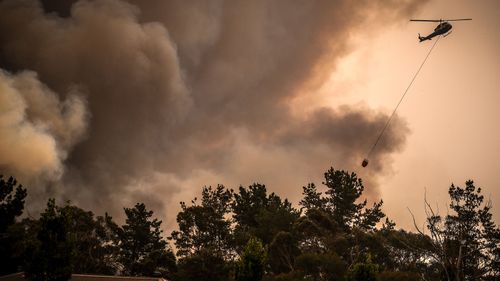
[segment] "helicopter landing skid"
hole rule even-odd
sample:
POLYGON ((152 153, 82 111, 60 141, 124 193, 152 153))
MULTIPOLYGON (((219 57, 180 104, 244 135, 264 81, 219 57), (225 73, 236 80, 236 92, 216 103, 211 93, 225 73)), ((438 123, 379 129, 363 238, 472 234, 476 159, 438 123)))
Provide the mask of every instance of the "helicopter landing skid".
POLYGON ((452 33, 452 31, 449 31, 449 32, 443 35, 443 37, 446 37, 452 33))

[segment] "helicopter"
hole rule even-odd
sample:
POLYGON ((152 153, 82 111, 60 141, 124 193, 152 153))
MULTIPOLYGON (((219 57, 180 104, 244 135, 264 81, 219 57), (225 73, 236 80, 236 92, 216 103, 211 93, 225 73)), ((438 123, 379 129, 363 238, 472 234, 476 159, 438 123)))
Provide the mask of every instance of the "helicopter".
POLYGON ((444 34, 444 37, 448 36, 451 33, 452 25, 448 22, 453 21, 460 21, 473 20, 470 18, 466 18, 464 19, 455 19, 441 20, 443 19, 435 20, 428 20, 416 19, 412 19, 409 21, 424 22, 439 22, 439 23, 432 33, 427 36, 422 36, 418 33, 418 39, 422 42, 426 40, 431 40, 433 37, 444 34))

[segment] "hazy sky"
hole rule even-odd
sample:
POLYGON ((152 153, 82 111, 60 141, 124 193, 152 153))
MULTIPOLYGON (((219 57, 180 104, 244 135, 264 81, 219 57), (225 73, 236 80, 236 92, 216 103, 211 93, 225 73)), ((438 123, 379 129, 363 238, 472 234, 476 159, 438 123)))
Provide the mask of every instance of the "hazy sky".
MULTIPOLYGON (((491 0, 477 1, 451 1, 442 0, 430 2, 411 18, 472 18, 472 21, 453 23, 452 33, 447 37, 441 38, 423 69, 420 73, 399 109, 397 114, 406 120, 411 131, 402 152, 394 154, 391 173, 385 175, 380 184, 387 213, 402 225, 410 227, 408 207, 423 221, 423 195, 426 189, 428 200, 440 209, 442 214, 446 213, 448 195, 447 190, 451 182, 463 186, 466 179, 473 179, 481 187, 486 198, 491 197, 495 219, 500 219, 500 175, 498 171, 500 155, 500 51, 500 13, 500 1, 491 0)), ((418 44, 417 33, 428 35, 436 25, 432 23, 413 23, 403 21, 379 33, 367 35, 356 34, 354 52, 342 59, 338 69, 319 95, 322 102, 329 102, 329 92, 343 91, 342 99, 347 103, 360 103, 391 112, 434 41, 418 44)))
MULTIPOLYGON (((445 213, 448 187, 453 182, 462 186, 466 179, 473 178, 495 205, 500 202, 498 165, 500 136, 499 90, 500 64, 499 1, 237 1, 45 1, 45 12, 40 2, 32 0, 12 1, 0 1, 0 167, 4 173, 14 174, 29 187, 29 207, 34 211, 41 208, 50 195, 99 212, 108 211, 120 218, 122 208, 142 200, 164 220, 166 229, 174 226, 179 201, 189 201, 198 194, 202 186, 221 183, 231 188, 260 182, 279 195, 298 203, 302 187, 311 181, 320 186, 323 173, 331 166, 356 172, 365 180, 366 194, 370 200, 384 198, 384 211, 402 227, 411 228, 408 206, 422 223, 424 189, 430 202, 445 213), (434 29, 435 23, 408 23, 409 18, 460 18, 471 17, 474 21, 453 23, 453 34, 439 41, 365 169, 360 164, 416 70, 434 41, 418 43, 417 32, 426 35, 434 29)), ((497 219, 500 213, 495 206, 493 211, 497 219)))

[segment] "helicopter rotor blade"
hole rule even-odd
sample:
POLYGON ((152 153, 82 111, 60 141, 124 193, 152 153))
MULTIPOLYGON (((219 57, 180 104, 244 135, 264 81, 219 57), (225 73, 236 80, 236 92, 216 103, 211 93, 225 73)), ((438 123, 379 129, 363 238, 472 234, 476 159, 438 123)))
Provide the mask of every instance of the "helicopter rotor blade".
POLYGON ((470 18, 464 18, 460 19, 442 19, 438 20, 422 19, 410 19, 410 21, 419 22, 439 22, 456 21, 464 21, 473 20, 470 18))
POLYGON ((473 20, 470 18, 465 18, 463 19, 448 19, 443 21, 462 21, 473 20))
POLYGON ((410 21, 421 22, 442 22, 442 20, 435 20, 419 19, 410 19, 410 21))

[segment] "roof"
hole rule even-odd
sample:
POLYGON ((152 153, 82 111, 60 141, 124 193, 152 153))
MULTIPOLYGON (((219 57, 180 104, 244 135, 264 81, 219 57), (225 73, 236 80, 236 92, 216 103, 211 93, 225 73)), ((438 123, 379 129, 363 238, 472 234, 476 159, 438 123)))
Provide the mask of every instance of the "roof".
POLYGON ((27 280, 24 277, 24 273, 22 272, 20 273, 16 273, 3 276, 0 276, 0 281, 21 281, 27 280))
MULTIPOLYGON (((138 277, 116 276, 99 275, 81 274, 72 274, 70 281, 108 281, 106 280, 115 281, 168 281, 162 278, 156 277, 138 277)), ((23 281, 27 280, 24 275, 24 272, 18 272, 20 273, 9 274, 11 275, 0 276, 0 281, 23 281)))
POLYGON ((104 281, 108 280, 117 281, 165 281, 167 280, 162 278, 156 277, 138 277, 116 276, 96 275, 76 274, 72 274, 71 281, 104 281))

